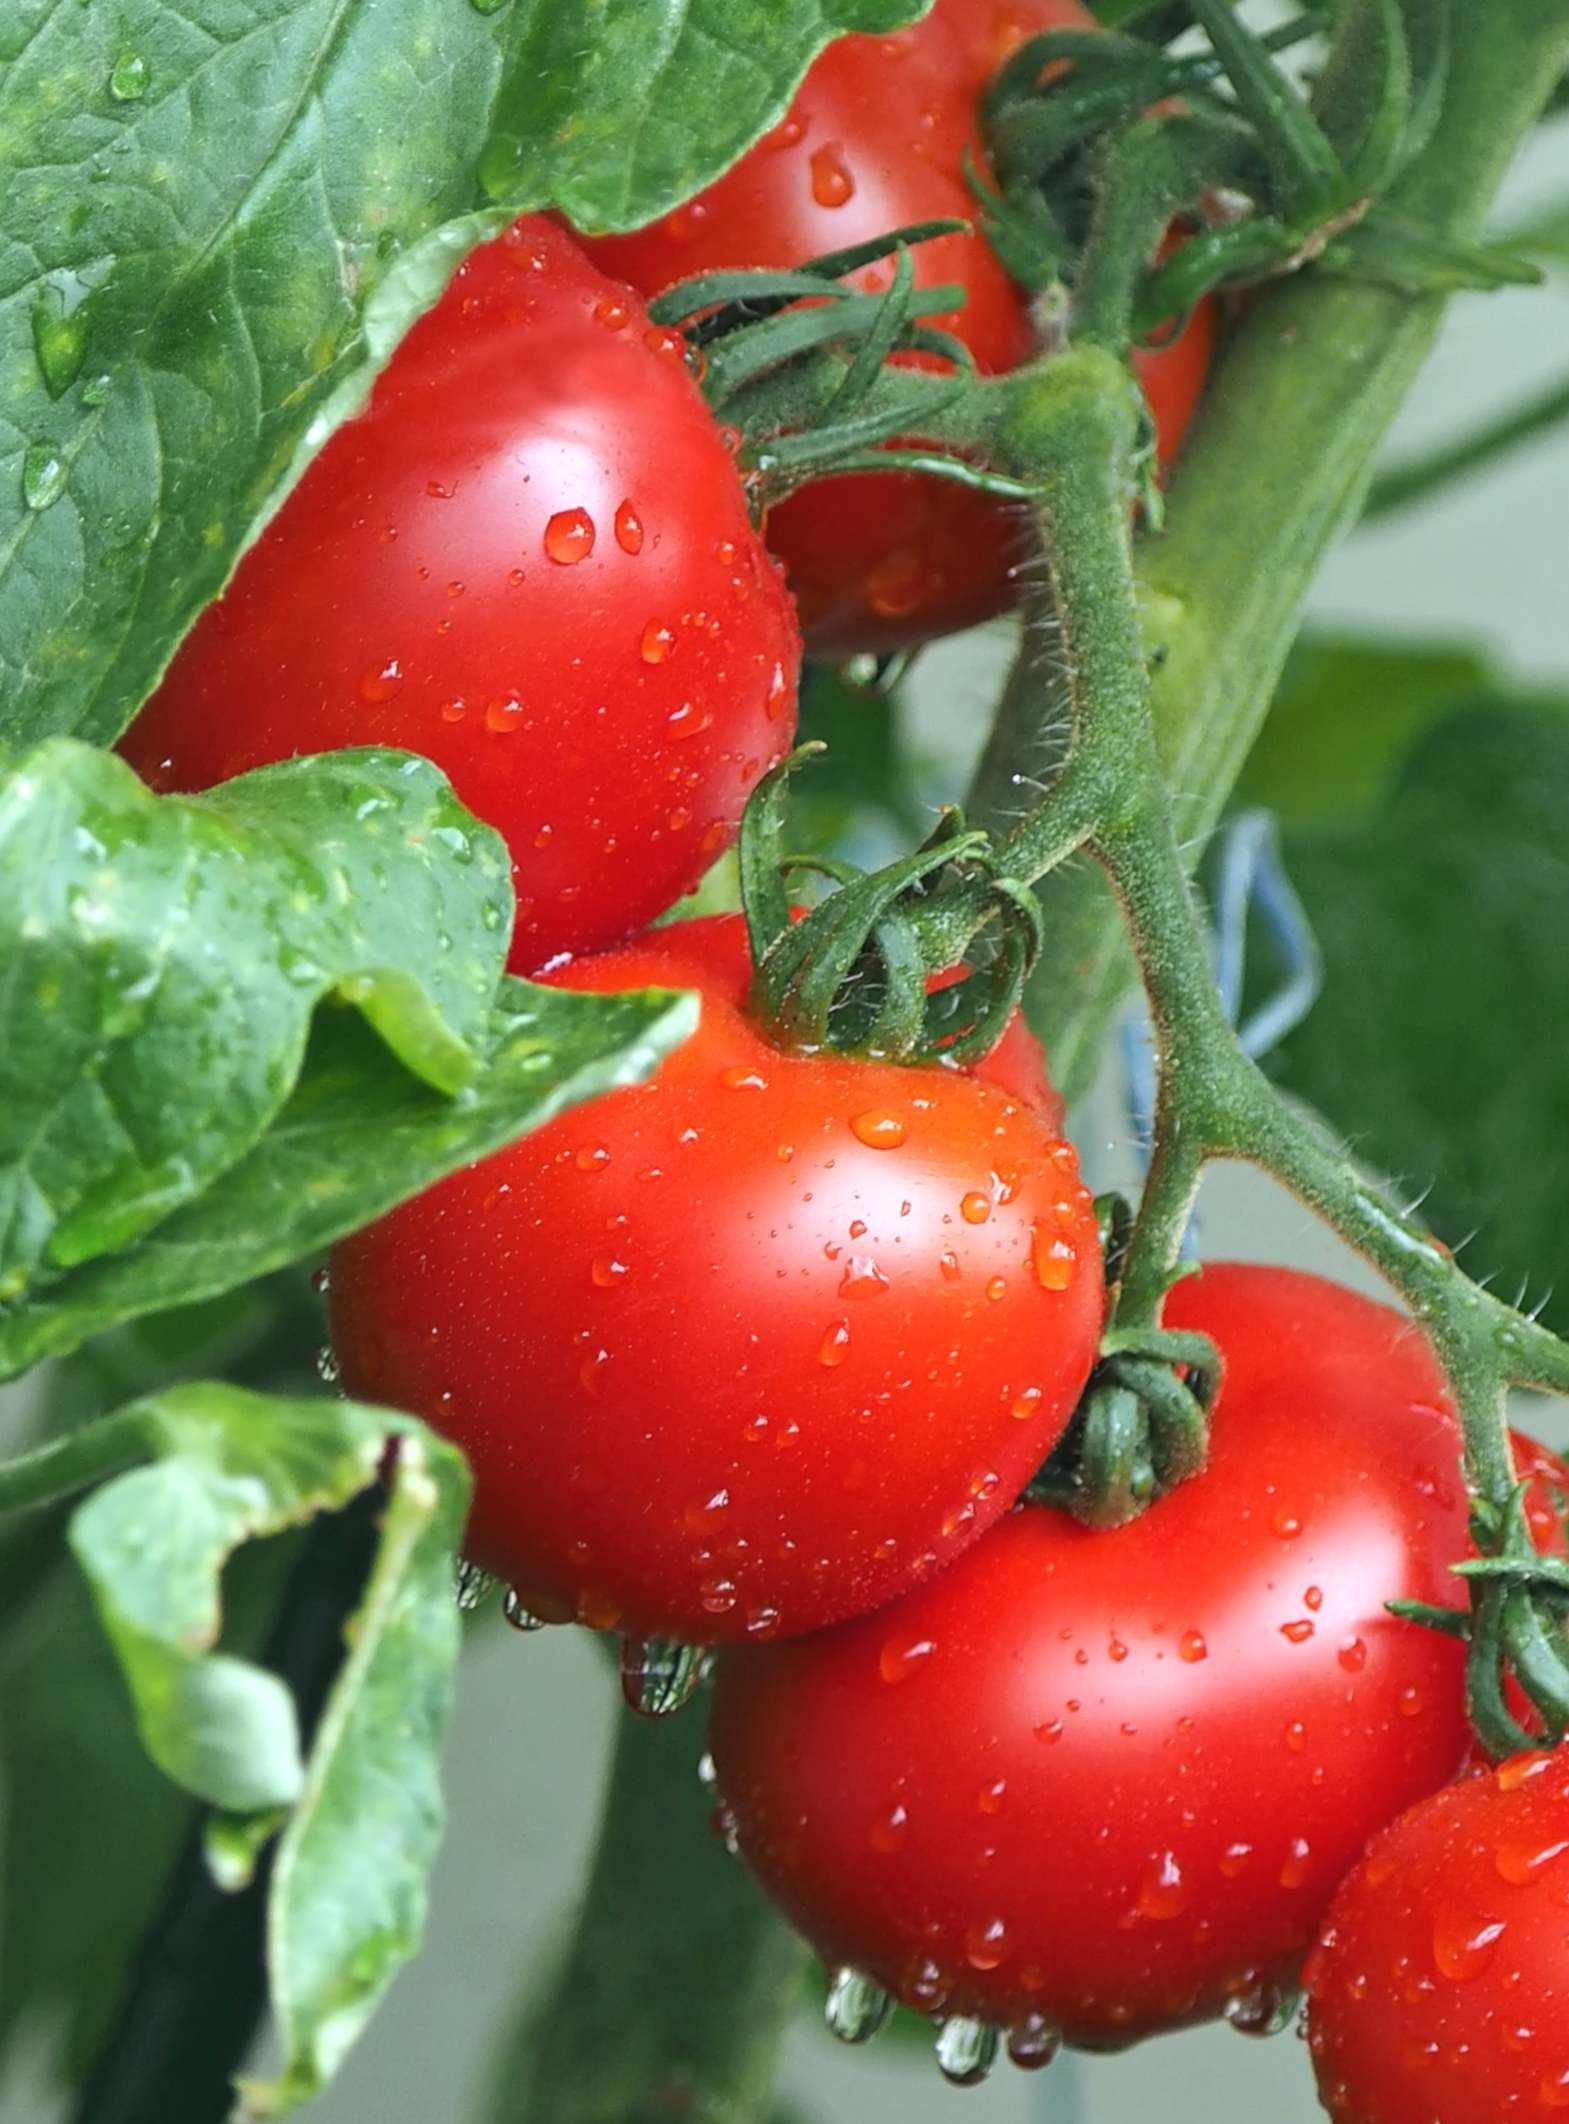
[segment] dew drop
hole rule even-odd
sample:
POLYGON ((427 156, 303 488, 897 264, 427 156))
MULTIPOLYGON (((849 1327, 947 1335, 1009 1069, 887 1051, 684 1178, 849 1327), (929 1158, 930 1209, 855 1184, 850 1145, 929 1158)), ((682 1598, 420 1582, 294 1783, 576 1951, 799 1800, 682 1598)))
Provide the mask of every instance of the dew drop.
POLYGON ((1302 1522, 1299 1517, 1287 1510, 1281 1509, 1274 1516, 1271 1522, 1271 1531, 1278 1539, 1291 1540, 1298 1538, 1302 1531, 1302 1522))
POLYGON ((400 662, 395 658, 390 658, 381 664, 367 668, 360 679, 359 690, 362 699, 373 704, 384 702, 394 697, 402 686, 404 674, 400 662))
POLYGON ((1315 1633, 1315 1624, 1309 1618, 1299 1618, 1279 1626, 1279 1634, 1295 1645, 1304 1643, 1312 1639, 1315 1633))
POLYGON ((67 467, 65 461, 46 445, 32 445, 26 452, 22 461, 21 482, 23 499, 27 509, 40 513, 52 506, 66 489, 67 467))
POLYGON ((962 1272, 957 1255, 950 1249, 945 1249, 939 1257, 939 1269, 944 1281, 955 1282, 960 1280, 962 1272))
POLYGON ((721 1576, 707 1579, 699 1586, 699 1596, 702 1604, 707 1612, 717 1615, 728 1613, 735 1608, 738 1595, 734 1581, 721 1576))
MULTIPOLYGON (((67 313, 59 290, 52 287, 43 292, 33 306, 31 320, 35 357, 50 397, 60 397, 76 379, 84 361, 87 338, 86 320, 80 309, 67 313)), ((92 404, 85 388, 83 398, 92 404)))
POLYGON ((546 554, 555 563, 565 566, 575 565, 589 556, 594 548, 596 533, 592 518, 585 509, 578 507, 555 512, 546 525, 543 542, 546 554))
POLYGON ((1505 1842, 1499 1845, 1494 1854, 1494 1865, 1499 1877, 1510 1885, 1524 1886, 1569 1851, 1569 1839, 1559 1839, 1544 1844, 1538 1839, 1505 1842))
POLYGON ((121 102, 135 102, 145 96, 150 85, 150 71, 147 61, 140 53, 128 48, 121 51, 114 61, 109 78, 109 93, 114 100, 121 102))
POLYGON ((998 1968, 1008 1956, 1009 1946, 1006 1923, 999 1916, 970 1925, 965 1934, 965 1959, 973 1969, 984 1972, 998 1968))
POLYGON ((891 2014, 894 2002, 890 1994, 873 1980, 850 1968, 842 1967, 832 1973, 824 2009, 825 2023, 832 2034, 842 2042, 858 2045, 868 2042, 880 2032, 891 2014))
POLYGON ((810 181, 813 199, 821 207, 835 209, 844 206, 854 196, 855 184, 840 142, 828 142, 815 149, 809 157, 810 181))
POLYGON ((1346 1672, 1357 1673, 1364 1669, 1367 1659, 1367 1648, 1363 1640, 1354 1635, 1343 1639, 1337 1650, 1337 1661, 1346 1672))
POLYGON ((620 1672, 622 1695, 629 1708, 641 1717, 660 1718, 680 1710, 694 1695, 703 1671, 705 1655, 701 1647, 661 1638, 627 1638, 621 1647, 620 1672))
POLYGON ((1007 2050, 1010 2061, 1018 2068, 1029 2071, 1042 2069, 1051 2064, 1061 2047, 1061 2033, 1041 2014, 1031 2014, 1010 2029, 1007 2040, 1007 2050))
POLYGON ((628 1264, 611 1255, 602 1255, 594 1258, 590 1268, 590 1279, 597 1288, 607 1290, 617 1287, 629 1274, 628 1264))
POLYGON ((879 1655, 879 1672, 884 1683, 895 1684, 907 1681, 936 1650, 935 1641, 925 1638, 898 1637, 887 1639, 879 1655))
POLYGON ((487 705, 484 717, 485 728, 491 735, 510 735, 519 727, 523 716, 523 708, 521 702, 513 696, 491 698, 487 705))
POLYGON ((1200 1631, 1193 1629, 1184 1632, 1178 1643, 1179 1658, 1185 1663, 1194 1664, 1204 1661, 1208 1653, 1207 1641, 1200 1631))
POLYGON ((1043 1393, 1039 1387, 1031 1386, 1021 1391, 1011 1402, 1010 1413, 1016 1419, 1022 1421, 1031 1419, 1038 1414, 1043 1400, 1043 1393))
POLYGON ((454 1601, 461 1612, 471 1612, 479 1607, 498 1583, 494 1577, 469 1560, 460 1560, 456 1566, 454 1577, 454 1601))
POLYGON ((959 1205, 962 1221, 974 1226, 984 1225, 990 1218, 992 1206, 990 1194, 980 1190, 971 1190, 964 1194, 959 1205))
POLYGON ((640 656, 645 663, 652 665, 660 664, 667 659, 674 647, 676 638, 673 630, 666 624, 657 620, 650 620, 644 627, 640 640, 640 656))
POLYGON ((955 2016, 944 2021, 936 2038, 935 2053, 940 2071, 949 2083, 958 2086, 971 2086, 981 2084, 992 2070, 1000 2044, 1000 2031, 994 2026, 975 2018, 955 2016))
POLYGON ((666 718, 667 733, 672 742, 683 742, 701 734, 712 726, 713 716, 707 708, 693 701, 683 701, 666 718))
POLYGON ((503 1599, 503 1615, 509 1625, 520 1632, 530 1634, 545 1627, 545 1619, 528 1608, 515 1588, 509 1588, 503 1599))
POLYGON ((1289 1890, 1301 1887, 1309 1876, 1311 1856, 1311 1844, 1305 1839, 1299 1837, 1292 1840, 1288 1848, 1288 1854, 1280 1869, 1279 1879, 1281 1887, 1289 1890))
POLYGON ((641 552, 644 542, 644 527, 631 501, 625 498, 617 507, 614 518, 614 532, 618 546, 629 555, 635 556, 641 552))
POLYGON ((1001 1812, 1005 1799, 1007 1787, 1006 1779, 999 1777, 988 1782, 979 1789, 976 1802, 978 1811, 984 1815, 995 1816, 1001 1812))
POLYGON ((831 1324, 825 1331, 818 1348, 818 1361, 824 1367, 833 1369, 843 1365, 849 1354, 851 1337, 849 1321, 842 1319, 831 1324))
POLYGON ((841 1277, 837 1294, 845 1298, 862 1299, 879 1296, 887 1292, 890 1287, 889 1279, 875 1260, 868 1256, 852 1256, 841 1277))
POLYGON ((612 295, 606 295, 597 300, 592 313, 594 319, 609 330, 618 331, 624 329, 630 320, 631 310, 630 304, 622 298, 612 295))
POLYGON ((1555 1758, 1549 1751, 1533 1751, 1512 1757, 1498 1766, 1494 1774, 1497 1787, 1504 1792, 1513 1792, 1548 1768, 1555 1758))
POLYGON ((599 1144, 580 1146, 574 1155, 574 1163, 580 1171, 591 1172, 603 1170, 610 1161, 611 1154, 606 1146, 599 1144))
POLYGON ((850 1123, 852 1132, 858 1140, 868 1147, 880 1150, 892 1150, 903 1144, 908 1134, 908 1125, 902 1116, 884 1109, 874 1109, 852 1116, 850 1123))
POLYGON ((1456 1983, 1466 1983, 1479 1977, 1492 1959, 1506 1926, 1503 1921, 1481 1919, 1451 1906, 1441 1906, 1433 1915, 1432 1948, 1435 1965, 1443 1976, 1456 1983))
POLYGON ((1032 1238, 1032 1263, 1037 1280, 1044 1289, 1055 1292, 1065 1291, 1072 1282, 1078 1261, 1076 1248, 1059 1232, 1054 1232, 1039 1224, 1034 1227, 1032 1238))
POLYGON ((892 1855, 904 1846, 908 1831, 908 1814, 904 1806, 896 1801, 874 1821, 868 1833, 868 1843, 873 1850, 882 1855, 892 1855))
POLYGON ((1225 2019, 1237 2033, 1256 2039, 1269 2039, 1284 2033, 1290 2026, 1298 2008, 1300 1995, 1294 1988, 1265 1982, 1232 1998, 1225 2008, 1225 2019))
POLYGON ((769 720, 777 720, 785 714, 789 706, 791 689, 782 665, 776 662, 773 666, 765 699, 765 712, 769 720))
POLYGON ((1180 1915, 1189 1905, 1190 1891, 1176 1856, 1168 1851, 1151 1860, 1141 1876, 1137 1900, 1138 1913, 1151 1921, 1167 1921, 1180 1915))
POLYGON ((1238 1841, 1228 1846, 1219 1859, 1219 1869, 1226 1878, 1237 1878, 1244 1870, 1255 1853, 1252 1844, 1238 1841))

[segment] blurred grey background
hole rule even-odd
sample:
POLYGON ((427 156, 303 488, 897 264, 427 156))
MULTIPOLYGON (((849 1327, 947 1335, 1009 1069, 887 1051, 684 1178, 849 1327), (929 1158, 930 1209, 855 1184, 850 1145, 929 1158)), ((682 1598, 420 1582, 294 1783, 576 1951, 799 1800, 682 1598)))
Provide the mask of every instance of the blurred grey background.
MULTIPOLYGON (((497 2052, 531 1975, 567 1920, 589 1851, 612 1720, 618 1714, 605 1664, 577 1632, 551 1631, 525 1641, 499 1626, 479 1626, 466 1659, 448 1769, 451 1826, 437 1876, 428 1946, 312 2116, 320 2124, 482 2124, 497 2052)), ((1327 565, 1313 603, 1314 618, 1332 626, 1483 640, 1519 675, 1569 682, 1569 547, 1562 496, 1569 491, 1569 433, 1562 433, 1449 497, 1354 537, 1327 565)), ((955 2124, 1128 2124, 1158 2101, 1166 2124, 1269 2118, 1272 2124, 1310 2124, 1319 2116, 1302 2047, 1289 2036, 1259 2044, 1220 2030, 1190 2034, 1111 2060, 1063 2060, 1036 2080, 1003 2069, 981 2091, 953 2092, 913 2046, 843 2052, 805 2019, 789 2041, 781 2092, 818 2124, 955 2124)), ((1431 445, 1561 373, 1569 346, 1569 294, 1562 287, 1456 300, 1439 349, 1394 434, 1391 459, 1431 445)), ((1366 1274, 1284 1197, 1248 1174, 1221 1173, 1205 1193, 1205 1251, 1291 1261, 1367 1284, 1366 1274)), ((922 662, 915 687, 922 739, 962 762, 1009 646, 1006 629, 945 644, 922 662)), ((1508 191, 1501 222, 1569 192, 1569 125, 1562 121, 1536 141, 1508 191)), ((1131 1161, 1115 1085, 1105 1086, 1079 1124, 1080 1146, 1097 1187, 1127 1177, 1131 1161)), ((61 2112, 20 2049, 0 2064, 0 2124, 55 2124, 61 2112)), ((700 1714, 689 1714, 694 1767, 702 1744, 700 1714)))

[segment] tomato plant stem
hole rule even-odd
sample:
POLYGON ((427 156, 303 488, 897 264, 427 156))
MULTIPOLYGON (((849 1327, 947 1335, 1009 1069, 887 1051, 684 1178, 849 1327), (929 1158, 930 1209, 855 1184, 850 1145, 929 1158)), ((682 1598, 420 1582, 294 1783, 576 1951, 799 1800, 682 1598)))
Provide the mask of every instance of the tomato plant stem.
POLYGON ((142 1413, 134 1406, 97 1421, 0 1466, 0 1514, 37 1506, 99 1483, 149 1457, 153 1449, 142 1413))
MULTIPOLYGON (((1165 534, 1140 541, 1138 609, 1151 659, 1151 706, 1183 850, 1195 856, 1214 826, 1263 718, 1318 565, 1361 510, 1378 444, 1432 346, 1446 297, 1312 271, 1260 291, 1233 335, 1187 440, 1169 492, 1165 534)), ((1502 173, 1569 62, 1569 13, 1533 0, 1496 0, 1453 10, 1454 53, 1443 111, 1430 141, 1387 196, 1389 210, 1463 241, 1476 238, 1502 173)), ((1089 865, 1059 868, 1042 891, 1048 940, 1033 987, 1032 1014, 1051 1054, 1054 1076, 1071 1099, 1083 1093, 1134 973, 1111 894, 1089 865)), ((1044 731, 1050 741, 1064 650, 1048 599, 1024 634, 1018 669, 1005 694, 974 817, 985 824, 1012 808, 1014 772, 1037 773, 1044 731)))
POLYGON ((759 2124, 767 2115, 779 2044, 801 1997, 806 1950, 710 1828, 710 1802, 697 1777, 704 1736, 701 1714, 678 1715, 659 1723, 620 1718, 596 1859, 572 1943, 534 2025, 534 2069, 518 2115, 524 2124, 634 2124, 634 2120, 681 2117, 693 2124, 759 2124))

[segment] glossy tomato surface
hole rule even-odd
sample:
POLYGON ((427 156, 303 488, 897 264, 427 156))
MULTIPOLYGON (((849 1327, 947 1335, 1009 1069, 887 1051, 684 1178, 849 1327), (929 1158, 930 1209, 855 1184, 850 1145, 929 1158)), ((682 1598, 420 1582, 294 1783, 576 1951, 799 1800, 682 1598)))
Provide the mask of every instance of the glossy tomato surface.
POLYGON ((1332 1892, 1374 1831, 1457 1772, 1467 1746, 1460 1647, 1385 1612, 1390 1597, 1450 1601, 1468 1533, 1457 1437, 1433 1356, 1404 1319, 1338 1286, 1288 1270, 1216 1264, 1172 1291, 1167 1321, 1213 1334, 1226 1360, 1209 1469, 1122 1530, 1101 1534, 1041 1506, 1017 1509, 942 1576, 884 1612, 814 1638, 720 1660, 711 1734, 719 1785, 748 1863, 828 1961, 865 1971, 921 2011, 963 2013, 1101 2048, 1230 2010, 1256 2022, 1292 1979, 1332 1892))
MULTIPOLYGON (((650 294, 702 270, 792 265, 911 223, 940 218, 976 219, 976 201, 963 173, 966 153, 985 166, 977 115, 981 93, 1003 60, 1025 37, 1049 29, 1094 27, 1092 15, 1075 0, 940 0, 921 21, 888 37, 854 35, 836 41, 815 61, 785 119, 712 188, 648 228, 591 245, 603 264, 650 294)), ((809 486, 772 512, 766 535, 785 562, 813 651, 826 656, 897 648, 991 617, 1014 601, 1012 574, 1027 545, 1018 514, 995 500, 943 482, 909 475, 846 475, 809 486)), ((983 373, 1005 373, 1030 355, 1038 344, 1028 299, 978 232, 933 239, 911 254, 918 286, 960 283, 968 293, 963 311, 932 320, 963 337, 983 373)), ((1163 460, 1174 456, 1203 384, 1213 333, 1212 311, 1205 306, 1173 348, 1138 355, 1137 364, 1156 417, 1163 460)), ((876 267, 857 277, 866 286, 887 285, 888 268, 876 267)))
POLYGON ((640 927, 690 887, 733 836, 749 790, 790 743, 799 643, 788 592, 751 526, 732 459, 686 367, 679 338, 650 328, 636 295, 604 275, 560 228, 532 218, 475 252, 395 354, 364 413, 332 437, 216 604, 205 613, 120 749, 155 788, 193 790, 285 756, 366 744, 408 747, 435 760, 470 807, 504 834, 519 897, 513 964, 528 971, 559 951, 591 948, 640 927))
POLYGON ((467 1549, 540 1615, 692 1641, 755 1639, 807 1630, 886 1602, 954 1557, 1007 1507, 1051 1448, 1088 1377, 1103 1319, 1103 1283, 1093 1212, 1071 1148, 1016 1086, 1022 1045, 1001 1063, 1008 1084, 954 1071, 787 1055, 770 1046, 740 1009, 750 971, 739 917, 672 926, 553 977, 574 988, 689 987, 701 994, 700 1029, 645 1085, 604 1095, 446 1182, 337 1249, 331 1275, 332 1334, 348 1391, 419 1412, 469 1452, 477 1484, 467 1549))
POLYGON ((1501 2124, 1501 2120, 1547 2118, 1569 2110, 1569 1747, 1547 1754, 1525 1755, 1478 1774, 1414 1808, 1377 1840, 1334 1899, 1320 1945, 1309 1962, 1310 2042, 1322 2101, 1340 2124, 1501 2124))

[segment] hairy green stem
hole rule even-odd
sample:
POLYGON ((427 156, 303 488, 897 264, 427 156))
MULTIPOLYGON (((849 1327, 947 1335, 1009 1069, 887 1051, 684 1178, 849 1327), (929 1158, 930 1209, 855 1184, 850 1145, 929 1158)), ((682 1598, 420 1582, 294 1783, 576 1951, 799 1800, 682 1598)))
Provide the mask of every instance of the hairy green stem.
MULTIPOLYGON (((1445 299, 1307 273, 1261 293, 1227 347, 1172 481, 1164 535, 1141 543, 1140 608, 1151 659, 1156 732, 1185 849, 1192 859, 1214 827, 1268 706, 1310 584, 1327 550, 1360 514, 1377 448, 1432 345, 1445 299)), ((1456 8, 1451 84, 1433 139, 1389 196, 1394 211, 1460 239, 1475 239, 1501 176, 1569 60, 1569 10, 1537 0, 1495 0, 1456 8)), ((1112 895, 1087 866, 1068 866, 1044 890, 1049 945, 1032 984, 1031 1011, 1064 1091, 1076 1098, 1090 1083, 1109 1023, 1134 978, 1112 895)), ((1050 615, 1025 633, 1019 667, 1005 695, 973 813, 982 824, 1009 808, 1011 766, 1037 755, 1062 653, 1050 615)))
POLYGON ((658 1723, 622 1718, 593 1871, 571 1946, 538 2021, 535 2070, 516 2115, 527 2124, 759 2124, 768 2116, 779 2043, 801 1996, 806 1950, 715 1836, 696 1769, 703 1745, 702 1715, 688 1712, 658 1723))

